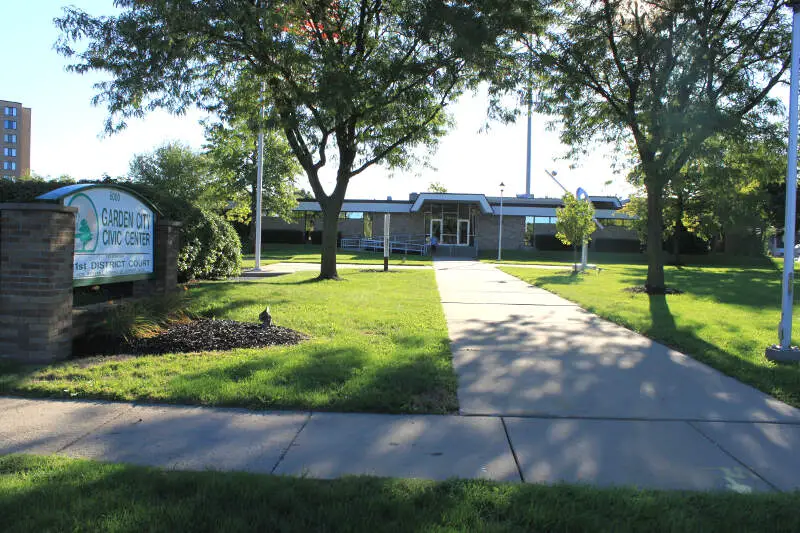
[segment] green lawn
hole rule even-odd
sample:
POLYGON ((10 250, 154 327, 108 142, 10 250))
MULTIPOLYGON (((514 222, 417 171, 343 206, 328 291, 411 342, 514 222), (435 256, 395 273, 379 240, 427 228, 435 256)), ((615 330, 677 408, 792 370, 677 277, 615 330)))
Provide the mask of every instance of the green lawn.
POLYGON ((447 330, 432 270, 393 271, 389 272, 343 271, 343 281, 315 281, 316 273, 307 272, 249 282, 205 282, 190 289, 191 311, 206 316, 256 322, 258 314, 269 304, 276 324, 310 334, 312 339, 295 346, 190 354, 80 359, 43 367, 21 367, 0 363, 0 393, 26 395, 235 406, 263 409, 275 408, 350 411, 443 413, 457 410, 455 375, 452 369, 447 330))
MULTIPOLYGON (((575 260, 572 251, 535 251, 528 249, 524 250, 503 250, 501 264, 518 264, 567 266, 572 264, 575 260)), ((763 257, 730 256, 722 254, 710 254, 706 255, 681 255, 681 263, 688 266, 727 266, 769 268, 776 264, 774 259, 763 257)), ((607 265, 647 265, 647 256, 643 253, 630 253, 598 252, 590 251, 588 257, 589 263, 602 266, 607 265)), ((484 262, 498 263, 496 250, 482 250, 479 255, 479 259, 484 262)), ((664 260, 669 264, 672 258, 668 253, 664 260)), ((580 253, 578 253, 578 261, 580 261, 580 253)))
MULTIPOLYGON (((317 245, 265 245, 261 252, 262 264, 285 262, 316 263, 321 262, 321 247, 317 245)), ((344 264, 383 264, 383 257, 382 252, 362 252, 338 249, 337 254, 337 262, 344 264)), ((421 256, 413 254, 406 255, 394 253, 390 255, 390 264, 433 265, 430 256, 421 256)), ((242 268, 253 268, 255 263, 253 254, 248 254, 243 256, 242 268)))
MULTIPOLYGON (((767 346, 777 342, 777 328, 780 317, 780 273, 768 264, 765 268, 709 267, 667 267, 665 271, 667 285, 684 291, 681 295, 653 296, 624 292, 623 288, 644 284, 646 273, 645 265, 611 265, 576 276, 566 272, 506 267, 501 269, 527 282, 558 294, 603 317, 671 346, 736 378, 793 405, 800 407, 800 364, 777 364, 767 361, 763 353, 767 346)), ((800 318, 796 313, 794 322, 795 344, 800 340, 800 318)))
POLYGON ((41 531, 164 532, 196 531, 369 532, 379 531, 526 532, 550 531, 625 532, 704 532, 713 531, 794 532, 800 530, 800 495, 796 493, 758 494, 667 492, 593 488, 585 486, 547 486, 460 480, 441 482, 354 477, 331 481, 238 473, 169 471, 125 465, 113 465, 56 457, 11 456, 0 457, 0 515, 5 533, 41 531))

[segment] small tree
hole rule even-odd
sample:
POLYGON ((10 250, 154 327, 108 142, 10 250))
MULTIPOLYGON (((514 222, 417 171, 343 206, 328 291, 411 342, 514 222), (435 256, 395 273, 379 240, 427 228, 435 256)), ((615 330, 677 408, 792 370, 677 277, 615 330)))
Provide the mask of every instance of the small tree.
POLYGON ((446 187, 440 182, 436 181, 437 182, 431 182, 428 187, 428 192, 437 193, 446 193, 448 192, 446 187))
POLYGON ((562 199, 564 207, 556 210, 557 219, 556 224, 557 231, 556 236, 563 244, 573 246, 574 264, 574 269, 577 270, 577 246, 589 241, 590 235, 595 231, 594 216, 594 209, 590 201, 580 201, 573 194, 566 192, 562 199))

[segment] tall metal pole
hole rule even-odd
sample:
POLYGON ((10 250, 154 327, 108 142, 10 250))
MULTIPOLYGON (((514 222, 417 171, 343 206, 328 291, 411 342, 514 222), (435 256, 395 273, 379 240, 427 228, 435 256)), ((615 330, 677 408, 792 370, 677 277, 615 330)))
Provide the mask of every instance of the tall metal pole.
POLYGON ((384 217, 384 244, 383 248, 384 254, 384 271, 388 271, 389 259, 391 245, 390 240, 390 214, 385 212, 384 217))
POLYGON ((497 260, 499 261, 501 260, 502 240, 503 216, 503 197, 504 183, 501 182, 500 187, 501 196, 500 197, 500 213, 499 224, 498 247, 498 251, 497 260))
POLYGON ((531 176, 532 136, 532 92, 530 84, 527 91, 527 139, 526 162, 526 196, 530 197, 531 191, 531 176))
POLYGON ((779 329, 779 346, 768 347, 766 354, 769 359, 778 360, 799 360, 800 350, 791 347, 794 276, 794 256, 797 179, 798 123, 798 95, 800 67, 798 63, 800 56, 800 0, 791 0, 787 3, 793 10, 793 23, 790 80, 788 163, 786 185, 786 198, 784 232, 784 260, 782 282, 782 290, 781 321, 779 329))
POLYGON ((261 249, 262 233, 261 229, 262 223, 262 207, 263 185, 263 143, 264 139, 263 132, 264 108, 263 101, 263 93, 266 86, 262 81, 259 98, 260 108, 259 113, 260 117, 257 150, 257 175, 256 196, 255 245, 255 265, 254 270, 261 271, 261 249))

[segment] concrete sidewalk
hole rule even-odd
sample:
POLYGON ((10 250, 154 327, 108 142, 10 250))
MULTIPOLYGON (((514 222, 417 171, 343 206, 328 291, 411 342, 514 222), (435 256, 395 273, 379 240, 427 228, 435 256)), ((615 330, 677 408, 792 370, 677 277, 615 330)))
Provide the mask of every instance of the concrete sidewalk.
POLYGON ((530 418, 514 417, 255 412, 246 410, 144 405, 118 403, 0 398, 0 454, 15 453, 49 454, 187 470, 229 470, 328 478, 346 475, 370 475, 441 480, 454 477, 490 479, 504 481, 589 483, 601 486, 624 485, 664 489, 756 491, 793 490, 799 487, 798 460, 792 452, 800 442, 796 426, 784 424, 737 424, 734 440, 725 440, 730 433, 729 423, 710 423, 530 418))

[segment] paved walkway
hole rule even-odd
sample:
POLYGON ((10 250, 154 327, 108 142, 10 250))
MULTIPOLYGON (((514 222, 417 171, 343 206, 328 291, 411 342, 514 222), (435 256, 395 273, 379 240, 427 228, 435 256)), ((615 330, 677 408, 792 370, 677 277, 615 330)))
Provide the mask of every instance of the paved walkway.
MULTIPOLYGON (((281 262, 263 265, 260 272, 250 269, 246 269, 242 271, 240 278, 257 278, 272 277, 299 272, 314 271, 319 271, 320 267, 320 263, 304 263, 281 262)), ((353 269, 373 271, 383 271, 383 264, 360 264, 338 263, 336 269, 353 269)), ((388 269, 393 270, 397 269, 402 270, 431 269, 431 265, 418 265, 414 264, 400 265, 390 264, 388 269)))
POLYGON ((671 489, 723 489, 743 492, 799 489, 800 481, 800 412, 667 348, 591 315, 569 302, 502 273, 493 266, 472 261, 435 262, 435 269, 450 333, 462 416, 423 416, 294 412, 284 413, 118 403, 0 398, 0 454, 19 452, 64 455, 172 468, 236 470, 330 478, 351 474, 442 479, 457 477, 533 482, 575 482, 671 489))
POLYGON ((449 330, 454 363, 459 382, 458 395, 461 415, 503 416, 525 480, 555 481, 632 482, 641 486, 682 486, 686 488, 720 486, 713 481, 758 487, 763 480, 778 488, 800 487, 800 460, 793 458, 800 449, 800 411, 663 345, 604 320, 551 293, 528 285, 488 264, 472 261, 435 262, 436 277, 449 330))

